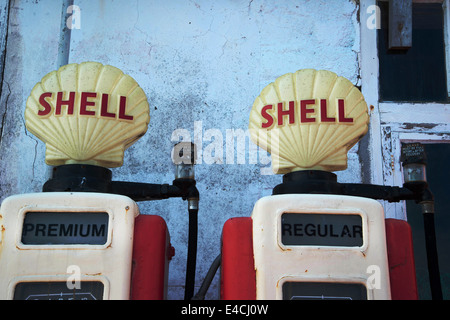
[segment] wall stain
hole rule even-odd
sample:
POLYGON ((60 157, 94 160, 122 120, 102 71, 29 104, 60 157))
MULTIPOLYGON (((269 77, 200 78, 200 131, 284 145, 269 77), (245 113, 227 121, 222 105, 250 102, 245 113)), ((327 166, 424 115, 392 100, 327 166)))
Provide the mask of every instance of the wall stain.
POLYGON ((407 122, 403 123, 402 124, 401 128, 409 130, 412 129, 431 129, 435 128, 438 124, 434 123, 405 123, 407 122))

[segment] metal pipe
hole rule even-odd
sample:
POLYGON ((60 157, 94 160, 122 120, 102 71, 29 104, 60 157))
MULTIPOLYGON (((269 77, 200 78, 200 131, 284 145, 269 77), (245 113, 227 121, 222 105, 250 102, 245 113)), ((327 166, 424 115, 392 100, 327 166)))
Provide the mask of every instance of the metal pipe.
MULTIPOLYGON (((69 7, 73 6, 74 0, 63 0, 62 2, 61 11, 60 32, 58 44, 58 50, 57 63, 56 68, 58 69, 64 65, 68 64, 69 58, 70 49, 71 33, 71 28, 68 28, 66 23, 68 18, 71 15, 67 13, 69 7)), ((52 175, 53 170, 54 166, 47 165, 46 172, 46 178, 49 179, 52 175)))
POLYGON ((67 12, 69 7, 73 6, 74 0, 63 0, 62 3, 61 11, 60 34, 58 46, 58 55, 57 66, 58 70, 61 66, 68 64, 70 48, 71 33, 71 29, 67 25, 67 20, 71 15, 67 12))
POLYGON ((420 143, 402 143, 401 152, 401 159, 404 175, 404 187, 408 188, 416 195, 414 199, 416 203, 420 204, 422 210, 424 225, 425 240, 428 270, 431 293, 433 300, 442 300, 443 296, 440 279, 440 274, 437 247, 435 230, 434 213, 434 197, 427 182, 426 171, 427 158, 424 145, 420 143))

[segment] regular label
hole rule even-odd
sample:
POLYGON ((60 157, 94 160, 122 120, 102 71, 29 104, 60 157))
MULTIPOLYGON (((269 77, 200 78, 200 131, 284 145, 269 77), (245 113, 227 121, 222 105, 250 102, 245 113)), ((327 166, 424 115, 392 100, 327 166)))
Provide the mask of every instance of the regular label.
POLYGON ((281 240, 284 245, 294 245, 299 246, 306 245, 329 246, 338 246, 359 247, 363 245, 362 219, 360 215, 352 214, 330 214, 296 213, 286 213, 281 216, 281 240))
POLYGON ((104 212, 27 212, 23 223, 21 243, 25 245, 80 245, 84 244, 95 245, 102 245, 106 243, 108 236, 108 225, 109 215, 104 212))

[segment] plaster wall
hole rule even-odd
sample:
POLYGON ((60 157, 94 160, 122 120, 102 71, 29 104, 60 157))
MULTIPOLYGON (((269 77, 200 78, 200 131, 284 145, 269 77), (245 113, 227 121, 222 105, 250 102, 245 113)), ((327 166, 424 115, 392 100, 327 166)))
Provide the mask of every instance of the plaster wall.
MULTIPOLYGON (((219 253, 222 226, 229 217, 250 216, 254 204, 259 198, 271 194, 273 187, 281 182, 281 176, 270 175, 270 157, 246 138, 249 113, 254 100, 265 86, 281 75, 304 68, 327 69, 347 78, 356 85, 360 85, 358 6, 351 0, 281 1, 256 0, 246 1, 204 1, 74 0, 80 10, 79 29, 71 29, 69 63, 95 61, 116 66, 136 79, 148 96, 151 119, 147 133, 126 152, 123 167, 112 169, 114 180, 156 183, 171 183, 174 177, 174 166, 171 160, 171 150, 176 142, 189 139, 198 145, 200 158, 196 168, 196 179, 201 198, 200 203, 196 287, 197 291, 210 265, 219 253)), ((26 100, 33 86, 47 73, 57 69, 58 49, 61 19, 61 1, 11 0, 8 25, 2 25, 2 32, 7 32, 5 58, 0 105, 0 201, 9 195, 40 191, 48 176, 48 167, 44 164, 45 145, 25 129, 23 114, 26 100)), ((176 253, 170 265, 168 299, 183 299, 188 232, 187 202, 177 198, 139 204, 141 213, 161 215, 167 223, 176 253)), ((357 144, 349 153, 349 168, 337 173, 339 182, 361 182, 361 167, 357 144)), ((207 299, 219 299, 218 275, 208 293, 207 299)))

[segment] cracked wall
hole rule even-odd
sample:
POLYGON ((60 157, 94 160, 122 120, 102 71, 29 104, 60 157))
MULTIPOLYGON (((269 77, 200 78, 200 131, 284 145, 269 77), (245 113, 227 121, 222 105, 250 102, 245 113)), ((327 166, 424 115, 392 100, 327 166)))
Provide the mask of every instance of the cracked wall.
POLYGON ((10 0, 8 32, 5 50, 5 61, 3 71, 2 94, 0 98, 2 124, 1 122, 0 159, 0 199, 13 194, 40 191, 47 171, 46 167, 43 163, 44 147, 32 134, 26 131, 24 119, 25 102, 31 90, 40 78, 56 66, 56 58, 58 46, 59 24, 60 10, 55 12, 54 3, 38 3, 34 1, 26 1, 10 0))
MULTIPOLYGON (((123 167, 112 170, 114 180, 160 183, 172 183, 174 170, 170 155, 177 133, 183 133, 185 137, 201 142, 202 162, 195 167, 200 195, 199 229, 196 292, 210 265, 219 253, 221 228, 230 217, 249 216, 256 200, 271 193, 273 187, 281 182, 281 176, 263 175, 261 170, 269 167, 266 155, 257 152, 246 142, 244 150, 238 147, 238 139, 232 137, 230 133, 247 129, 251 105, 264 87, 282 74, 304 68, 329 69, 359 85, 359 28, 356 3, 347 0, 255 1, 100 1, 80 0, 75 2, 81 9, 80 29, 72 29, 69 62, 96 61, 118 67, 136 79, 148 96, 151 116, 148 133, 126 151, 123 167)), ((0 201, 9 195, 30 192, 39 192, 48 175, 48 169, 44 162, 45 146, 25 130, 23 116, 26 100, 33 86, 46 74, 56 68, 60 21, 60 1, 36 1, 14 0, 11 8, 0 116, 4 118, 0 150, 0 201)), ((139 204, 142 214, 160 214, 167 222, 176 253, 170 265, 169 286, 169 299, 182 299, 187 247, 187 203, 178 198, 139 204)), ((337 173, 340 182, 361 182, 361 167, 356 145, 349 153, 349 169, 337 173)), ((206 298, 217 299, 219 292, 217 275, 206 298)))

